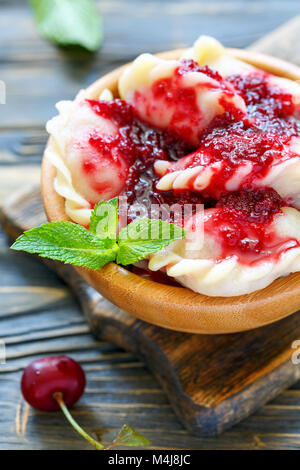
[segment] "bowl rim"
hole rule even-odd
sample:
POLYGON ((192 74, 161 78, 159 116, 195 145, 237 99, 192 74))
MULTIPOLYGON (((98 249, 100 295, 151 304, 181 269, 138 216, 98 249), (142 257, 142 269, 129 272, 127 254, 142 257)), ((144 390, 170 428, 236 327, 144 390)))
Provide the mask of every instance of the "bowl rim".
MULTIPOLYGON (((218 334, 244 331, 272 323, 296 311, 300 305, 300 273, 295 273, 283 278, 276 279, 273 283, 261 290, 245 295, 230 297, 211 297, 196 293, 187 288, 165 285, 141 277, 114 263, 110 263, 97 272, 84 268, 75 267, 81 276, 100 293, 114 304, 142 320, 165 328, 192 333, 218 334)), ((48 221, 71 220, 65 213, 64 198, 56 193, 53 184, 56 174, 55 168, 44 156, 42 164, 41 181, 43 203, 48 221)), ((227 49, 230 54, 237 58, 273 74, 300 81, 300 68, 283 60, 249 50, 227 49)), ((117 81, 122 71, 130 64, 126 64, 99 78, 86 89, 86 97, 96 97, 105 88, 110 88, 116 96, 117 81)), ((185 49, 178 49, 157 54, 159 57, 173 59, 180 57, 185 49)), ((52 145, 50 136, 47 146, 52 145)))

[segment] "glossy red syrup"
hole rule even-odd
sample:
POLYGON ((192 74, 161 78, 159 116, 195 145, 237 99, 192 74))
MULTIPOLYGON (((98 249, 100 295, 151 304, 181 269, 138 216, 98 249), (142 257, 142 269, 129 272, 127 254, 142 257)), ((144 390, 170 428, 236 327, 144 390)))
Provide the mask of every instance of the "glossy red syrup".
MULTIPOLYGON (((244 187, 255 187, 255 181, 266 176, 272 163, 279 160, 283 161, 296 156, 288 147, 292 137, 300 137, 300 124, 291 116, 295 111, 292 95, 282 90, 278 86, 270 84, 269 75, 263 72, 254 72, 245 76, 235 75, 227 78, 228 82, 232 84, 245 101, 247 106, 247 117, 239 120, 231 114, 215 118, 213 122, 203 134, 199 148, 184 162, 181 169, 222 162, 221 169, 216 169, 208 187, 202 193, 203 197, 220 198, 222 194, 227 192, 226 187, 227 181, 234 176, 241 163, 251 162, 252 170, 243 183, 244 187)), ((193 187, 194 177, 190 182, 190 187, 193 187)), ((176 171, 177 167, 170 171, 176 171)))
MULTIPOLYGON (((171 133, 151 128, 134 116, 132 107, 122 100, 117 99, 109 102, 93 100, 88 101, 94 112, 101 116, 112 120, 119 128, 117 135, 113 137, 107 136, 91 135, 89 141, 92 147, 99 151, 99 155, 103 155, 115 162, 121 158, 130 163, 126 186, 121 196, 127 196, 128 204, 132 205, 136 202, 143 204, 148 207, 152 204, 166 204, 171 205, 176 203, 182 205, 187 203, 194 204, 203 203, 202 195, 192 191, 162 192, 156 190, 155 185, 158 179, 153 170, 153 164, 156 159, 171 160, 176 160, 183 157, 190 151, 190 147, 171 133)), ((83 172, 93 172, 93 167, 90 162, 83 164, 83 172)))
POLYGON ((146 117, 151 123, 151 117, 156 114, 158 117, 163 108, 168 109, 172 109, 171 119, 169 125, 170 130, 178 136, 178 138, 190 144, 196 142, 198 145, 203 127, 203 121, 204 117, 197 101, 198 92, 196 87, 223 91, 223 96, 220 103, 227 112, 227 114, 235 117, 235 119, 240 119, 244 116, 241 111, 235 108, 231 101, 234 94, 233 87, 222 78, 218 72, 214 71, 207 66, 201 67, 194 61, 184 59, 181 63, 175 70, 173 75, 167 78, 161 79, 155 82, 146 94, 136 91, 133 100, 138 108, 144 108, 146 117), (205 79, 193 87, 189 87, 184 84, 182 80, 185 74, 191 72, 200 73, 208 78, 206 83, 205 79), (198 135, 194 130, 199 128, 198 135))
MULTIPOLYGON (((279 195, 272 188, 265 188, 254 191, 243 190, 223 196, 217 203, 216 208, 218 209, 205 225, 205 233, 210 233, 218 238, 222 249, 221 259, 234 255, 238 256, 240 262, 246 264, 260 260, 265 257, 282 252, 283 246, 289 240, 283 239, 277 235, 272 227, 272 223, 276 214, 280 213, 280 208, 285 205, 279 195)), ((283 250, 300 245, 296 240, 290 240, 290 242, 283 250)))
POLYGON ((183 59, 181 62, 180 66, 175 70, 175 75, 181 76, 184 75, 189 72, 199 72, 214 80, 215 80, 221 84, 225 87, 228 88, 224 83, 222 76, 216 71, 207 66, 208 65, 202 66, 198 65, 197 62, 191 59, 183 59))
MULTIPOLYGON (((222 165, 215 169, 208 186, 205 189, 202 194, 204 198, 209 197, 219 199, 223 194, 227 192, 226 185, 229 180, 233 177, 241 164, 251 163, 251 170, 243 180, 243 187, 256 187, 256 182, 267 175, 272 164, 277 161, 282 161, 298 156, 289 149, 290 136, 275 134, 272 132, 264 131, 260 132, 252 128, 246 128, 241 122, 232 124, 229 128, 219 127, 214 129, 204 138, 198 150, 193 154, 191 158, 183 168, 192 168, 199 165, 209 165, 218 162, 222 165)), ((189 183, 192 188, 195 176, 189 183)))
POLYGON ((118 134, 114 137, 107 136, 105 137, 94 135, 90 137, 90 142, 93 147, 97 148, 102 152, 106 152, 113 160, 114 156, 114 150, 118 150, 119 155, 131 164, 139 161, 144 165, 148 167, 157 159, 168 159, 175 160, 185 155, 189 148, 186 144, 182 142, 175 136, 170 133, 151 128, 146 124, 137 119, 134 115, 132 107, 123 100, 117 99, 109 102, 91 100, 87 100, 94 111, 101 116, 112 120, 118 127, 118 134))
POLYGON ((225 80, 233 85, 237 93, 239 93, 246 103, 250 116, 259 117, 261 121, 263 116, 267 117, 266 122, 271 123, 272 120, 278 118, 285 118, 292 115, 295 110, 291 94, 281 89, 278 85, 270 83, 270 79, 268 74, 262 71, 256 71, 243 75, 236 74, 229 77, 225 80))

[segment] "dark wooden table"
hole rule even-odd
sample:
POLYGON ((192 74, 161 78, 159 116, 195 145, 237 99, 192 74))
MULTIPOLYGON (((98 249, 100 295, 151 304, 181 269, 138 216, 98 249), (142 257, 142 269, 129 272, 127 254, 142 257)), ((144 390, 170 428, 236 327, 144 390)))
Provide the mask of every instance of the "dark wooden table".
MULTIPOLYGON (((72 430, 60 414, 47 415, 30 409, 20 397, 19 382, 23 368, 35 357, 51 354, 68 354, 81 362, 87 373, 88 380, 86 393, 74 410, 74 415, 88 431, 98 431, 107 443, 121 425, 128 422, 146 435, 155 449, 277 449, 300 449, 300 384, 285 392, 244 421, 219 437, 198 439, 188 434, 178 422, 161 388, 141 363, 132 355, 104 342, 96 342, 90 334, 79 308, 68 289, 44 266, 29 256, 9 252, 6 236, 0 231, 0 337, 6 341, 7 363, 0 366, 0 449, 81 449, 90 448, 72 430)), ((236 47, 245 47, 300 12, 299 0, 275 1, 233 0, 229 2, 181 1, 101 0, 100 6, 105 22, 105 42, 100 52, 92 58, 84 54, 66 53, 48 44, 37 36, 27 2, 19 0, 0 0, 0 79, 7 83, 7 105, 0 105, 0 201, 23 185, 31 185, 38 181, 41 156, 46 138, 44 127, 45 121, 54 114, 54 104, 61 99, 72 98, 77 91, 101 75, 144 51, 160 51, 188 45, 201 33, 214 35, 226 45, 236 47)), ((291 58, 300 65, 300 56, 291 58)))

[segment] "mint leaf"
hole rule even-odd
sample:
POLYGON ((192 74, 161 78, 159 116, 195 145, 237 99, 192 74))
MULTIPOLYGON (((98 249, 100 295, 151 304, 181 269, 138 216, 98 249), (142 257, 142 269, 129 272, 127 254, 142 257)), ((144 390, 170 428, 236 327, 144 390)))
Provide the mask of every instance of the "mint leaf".
POLYGON ((73 222, 62 221, 51 223, 47 223, 39 227, 30 230, 21 235, 12 246, 12 250, 21 250, 31 253, 36 253, 45 258, 61 261, 67 264, 72 264, 98 270, 106 264, 116 260, 117 264, 128 265, 145 258, 151 253, 155 253, 172 242, 186 237, 184 229, 159 219, 140 219, 133 222, 121 230, 116 240, 116 233, 118 222, 118 197, 105 201, 100 201, 94 208, 91 215, 89 230, 73 222))
POLYGON ((102 24, 101 18, 93 0, 29 0, 31 4, 39 31, 42 36, 60 46, 78 45, 90 51, 96 51, 99 47, 103 39, 102 24))
POLYGON ((75 223, 63 221, 47 223, 26 232, 18 238, 11 248, 14 250, 22 250, 31 253, 36 253, 43 257, 61 261, 67 264, 72 264, 98 270, 107 263, 115 260, 117 248, 116 244, 112 247, 107 249, 105 241, 101 240, 95 235, 91 233, 83 227, 75 223))
POLYGON ((116 237, 116 233, 118 222, 118 196, 108 201, 100 201, 94 208, 91 215, 89 226, 89 230, 103 240, 107 240, 107 245, 115 243, 116 237))
POLYGON ((131 223, 120 231, 118 239, 119 249, 117 256, 117 263, 119 264, 126 265, 131 264, 146 257, 151 253, 155 253, 165 246, 176 240, 184 238, 186 232, 182 228, 159 219, 140 219, 131 223))
POLYGON ((130 426, 126 424, 125 424, 120 431, 118 435, 114 441, 114 445, 135 446, 133 447, 142 446, 147 446, 151 444, 151 442, 136 431, 130 426))

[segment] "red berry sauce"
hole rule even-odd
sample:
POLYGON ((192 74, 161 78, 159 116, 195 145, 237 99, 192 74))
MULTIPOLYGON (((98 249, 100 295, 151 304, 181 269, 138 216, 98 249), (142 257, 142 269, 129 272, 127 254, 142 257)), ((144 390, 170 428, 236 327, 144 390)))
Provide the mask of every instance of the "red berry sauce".
POLYGON ((261 122, 264 115, 266 118, 266 123, 270 124, 273 119, 282 118, 284 119, 293 114, 295 110, 295 106, 290 93, 281 89, 278 85, 271 83, 269 76, 266 72, 260 71, 255 71, 242 76, 237 74, 227 77, 226 81, 232 84, 237 92, 244 100, 248 108, 248 114, 252 117, 258 117, 261 122))
MULTIPOLYGON (((247 116, 237 120, 232 113, 216 117, 210 126, 203 134, 198 149, 180 164, 172 167, 169 171, 175 171, 179 169, 193 168, 200 165, 209 165, 219 161, 221 166, 215 169, 209 185, 202 193, 203 198, 208 197, 218 199, 227 192, 226 184, 234 175, 241 163, 251 162, 252 169, 243 182, 243 187, 256 187, 255 182, 266 176, 272 163, 278 160, 282 161, 299 156, 290 150, 289 145, 292 137, 300 137, 300 123, 292 117, 295 107, 291 94, 270 83, 269 75, 259 71, 244 75, 235 75, 228 77, 227 81, 233 85, 247 104, 247 116)), ((192 188, 196 175, 190 179, 188 187, 192 188)))
MULTIPOLYGON (((204 230, 218 232, 223 250, 222 257, 238 255, 241 262, 249 263, 252 259, 260 259, 274 251, 274 247, 284 243, 267 229, 284 203, 275 191, 270 188, 255 190, 254 180, 266 175, 272 162, 278 159, 287 159, 294 156, 288 147, 291 137, 300 136, 300 124, 292 117, 295 110, 292 95, 271 83, 268 73, 257 71, 243 75, 232 75, 224 81, 220 75, 207 67, 200 67, 193 61, 183 61, 176 71, 175 77, 160 80, 153 85, 152 92, 155 98, 164 97, 165 106, 177 104, 171 127, 173 131, 165 131, 153 128, 136 117, 133 108, 123 100, 118 99, 108 102, 92 100, 88 101, 94 112, 113 121, 119 130, 114 137, 90 136, 90 145, 112 159, 121 158, 127 162, 129 166, 125 189, 120 195, 128 197, 128 204, 142 203, 149 208, 151 204, 199 204, 204 203, 206 207, 216 207, 220 210, 208 221, 204 230), (202 72, 222 85, 225 93, 220 102, 226 112, 221 116, 215 118, 208 128, 199 135, 200 145, 195 149, 188 143, 189 128, 180 127, 180 132, 176 132, 176 123, 182 123, 188 114, 196 125, 200 118, 194 88, 175 89, 174 80, 189 71, 202 72), (211 180, 210 186, 201 193, 190 190, 180 191, 160 191, 155 188, 158 179, 153 170, 153 164, 157 159, 175 162, 194 152, 187 163, 187 168, 221 161, 221 170, 216 171, 211 180), (238 193, 227 194, 226 183, 244 161, 250 161, 254 167, 238 193), (245 101, 247 108, 247 117, 237 111, 225 97, 231 95, 233 88, 245 101)), ((92 171, 92 168, 83 168, 84 171, 92 171)))
MULTIPOLYGON (((114 161, 114 154, 127 161, 130 165, 125 188, 121 195, 126 196, 129 204, 140 203, 150 207, 151 204, 166 204, 171 205, 176 203, 183 205, 187 203, 198 204, 203 202, 202 196, 198 193, 190 191, 164 192, 156 190, 155 185, 158 179, 153 170, 153 164, 155 160, 177 160, 189 153, 191 149, 187 144, 172 133, 152 128, 135 117, 131 106, 123 100, 117 99, 109 102, 92 100, 88 101, 94 112, 113 121, 120 129, 115 137, 91 135, 89 141, 92 146, 107 157, 109 156, 114 161)), ((83 171, 87 172, 91 171, 90 166, 84 166, 83 171)))
POLYGON ((151 122, 154 115, 157 119, 162 115, 163 122, 165 110, 169 108, 171 111, 171 116, 169 124, 169 129, 178 136, 178 138, 191 145, 198 144, 203 130, 203 123, 205 120, 205 116, 199 107, 198 98, 198 92, 197 88, 202 87, 200 88, 224 92, 219 104, 227 111, 228 116, 232 116, 235 120, 241 119, 245 114, 232 103, 234 92, 232 85, 226 82, 219 73, 211 69, 208 66, 200 67, 195 61, 183 59, 181 63, 175 70, 172 76, 157 80, 147 92, 143 93, 139 91, 135 91, 133 101, 137 109, 143 109, 144 119, 151 122), (183 81, 184 75, 191 72, 200 73, 207 78, 207 83, 203 78, 199 83, 192 87, 188 87, 183 81))
POLYGON ((277 234, 271 225, 275 215, 280 213, 280 208, 285 204, 277 193, 272 188, 265 188, 254 191, 248 190, 243 190, 233 193, 227 194, 220 199, 215 207, 218 209, 213 215, 205 224, 205 233, 209 233, 218 238, 222 249, 221 259, 234 255, 238 256, 240 263, 251 264, 271 255, 275 256, 286 250, 299 245, 299 241, 292 239, 284 239, 277 234))

